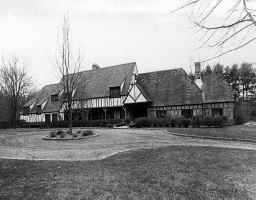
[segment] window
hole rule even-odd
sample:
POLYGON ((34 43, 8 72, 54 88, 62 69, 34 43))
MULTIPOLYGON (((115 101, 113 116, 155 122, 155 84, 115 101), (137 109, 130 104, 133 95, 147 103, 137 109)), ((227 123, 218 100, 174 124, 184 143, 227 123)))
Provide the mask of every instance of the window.
POLYGON ((41 105, 37 105, 37 114, 41 114, 42 112, 42 110, 41 105))
POLYGON ((55 112, 53 115, 52 113, 52 122, 57 122, 58 120, 58 116, 55 112))
POLYGON ((192 118, 193 116, 193 110, 191 109, 183 109, 181 112, 182 116, 186 118, 192 118))
POLYGON ((24 115, 30 114, 29 113, 30 109, 29 106, 27 106, 23 108, 23 111, 24 115))
POLYGON ((223 109, 221 108, 213 108, 212 111, 212 116, 216 117, 217 116, 223 116, 223 109))
POLYGON ((159 118, 165 118, 166 116, 166 110, 157 110, 156 113, 156 117, 159 118))
POLYGON ((51 123, 51 118, 50 114, 45 114, 45 121, 47 124, 51 123))
POLYGON ((120 87, 119 86, 117 87, 110 87, 110 97, 113 98, 119 98, 120 96, 120 87))
POLYGON ((51 95, 51 102, 57 102, 58 100, 58 95, 56 93, 55 95, 51 95))

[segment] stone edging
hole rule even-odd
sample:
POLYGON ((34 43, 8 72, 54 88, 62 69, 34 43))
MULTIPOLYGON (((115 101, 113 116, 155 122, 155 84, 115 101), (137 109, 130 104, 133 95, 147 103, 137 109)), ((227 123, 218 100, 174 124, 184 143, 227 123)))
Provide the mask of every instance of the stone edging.
POLYGON ((231 141, 245 142, 256 143, 256 140, 250 139, 245 139, 231 138, 221 137, 205 136, 192 135, 184 134, 169 132, 168 130, 168 133, 176 136, 187 137, 195 138, 204 139, 218 140, 231 141))
POLYGON ((73 141, 87 139, 99 136, 98 134, 94 134, 92 135, 83 137, 71 138, 53 138, 45 137, 41 138, 44 140, 53 141, 73 141))

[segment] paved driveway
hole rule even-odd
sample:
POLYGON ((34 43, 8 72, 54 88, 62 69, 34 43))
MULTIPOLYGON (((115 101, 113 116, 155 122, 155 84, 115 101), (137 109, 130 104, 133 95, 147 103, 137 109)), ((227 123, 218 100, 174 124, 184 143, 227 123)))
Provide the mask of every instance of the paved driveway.
POLYGON ((94 129, 98 136, 86 140, 72 141, 46 141, 41 139, 50 132, 46 130, 25 130, 21 131, 9 130, 1 130, 0 135, 0 158, 22 159, 45 160, 93 160, 102 159, 117 153, 125 151, 143 148, 154 148, 163 146, 174 145, 199 146, 209 146, 229 148, 234 148, 256 150, 256 145, 254 144, 226 141, 206 140, 191 138, 186 138, 172 135, 163 129, 154 130, 144 129, 94 129))

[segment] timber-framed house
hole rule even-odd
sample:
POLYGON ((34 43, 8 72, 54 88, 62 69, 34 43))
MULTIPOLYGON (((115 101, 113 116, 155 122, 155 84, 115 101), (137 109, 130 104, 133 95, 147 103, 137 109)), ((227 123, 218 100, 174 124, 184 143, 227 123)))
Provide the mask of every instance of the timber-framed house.
MULTIPOLYGON (((195 68, 196 80, 192 80, 182 68, 173 69, 146 73, 138 73, 137 63, 130 63, 101 68, 94 65, 91 70, 81 72, 79 86, 75 91, 73 98, 73 120, 105 120, 118 119, 123 120, 128 119, 132 120, 139 117, 155 117, 160 118, 167 117, 176 117, 183 116, 189 118, 198 115, 206 115, 214 116, 219 115, 227 117, 229 121, 233 121, 233 115, 234 105, 231 88, 223 79, 215 74, 203 77, 200 74, 200 63, 196 63, 195 68)), ((25 104, 23 113, 21 115, 21 119, 27 122, 53 122, 68 119, 65 113, 63 97, 64 92, 60 83, 44 86, 35 96, 35 97, 25 104)))

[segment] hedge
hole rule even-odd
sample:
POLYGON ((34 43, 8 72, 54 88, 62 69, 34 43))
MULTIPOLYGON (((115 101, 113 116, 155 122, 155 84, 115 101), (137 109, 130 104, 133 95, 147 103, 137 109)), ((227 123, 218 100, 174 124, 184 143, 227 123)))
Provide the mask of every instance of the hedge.
POLYGON ((227 121, 226 117, 220 117, 222 116, 216 117, 209 117, 196 116, 191 119, 183 118, 185 117, 171 118, 149 118, 143 117, 135 119, 134 123, 131 125, 134 127, 140 128, 145 127, 176 127, 183 128, 181 127, 188 128, 191 124, 192 126, 193 127, 206 127, 204 126, 211 127, 223 127, 227 121))
MULTIPOLYGON (((119 124, 123 121, 121 120, 93 120, 89 121, 73 121, 72 123, 72 127, 113 127, 113 125, 118 124, 119 124)), ((21 127, 26 128, 58 128, 56 127, 63 128, 67 128, 69 124, 69 121, 57 121, 59 122, 50 123, 40 122, 36 122, 30 123, 26 122, 21 125, 21 127)))

